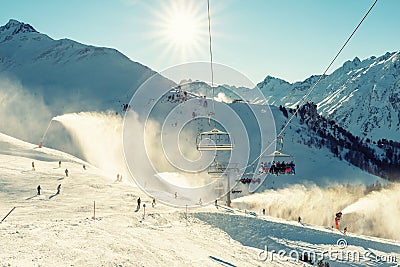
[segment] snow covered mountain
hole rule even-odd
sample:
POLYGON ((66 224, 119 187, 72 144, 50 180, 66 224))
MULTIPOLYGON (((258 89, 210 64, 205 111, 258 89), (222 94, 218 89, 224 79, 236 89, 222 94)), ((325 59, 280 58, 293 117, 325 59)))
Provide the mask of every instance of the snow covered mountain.
MULTIPOLYGON (((55 116, 70 112, 93 111, 105 111, 122 112, 124 104, 128 103, 136 89, 151 76, 156 75, 151 81, 159 86, 164 83, 168 87, 173 83, 142 64, 133 61, 115 49, 86 45, 67 39, 55 40, 48 36, 37 31, 31 25, 11 19, 6 25, 0 27, 0 130, 5 133, 34 143, 38 143, 50 120, 55 116)), ((74 152, 71 148, 68 152, 74 152)))
MULTIPOLYGON (((332 74, 324 76, 306 101, 316 103, 320 114, 334 121, 357 136, 370 138, 375 141, 382 138, 399 141, 400 137, 398 133, 400 129, 400 50, 377 57, 373 56, 361 61, 357 56, 354 60, 345 62, 342 67, 337 69, 332 74)), ((294 108, 321 76, 313 76, 301 82, 297 82, 292 84, 277 78, 267 76, 258 86, 272 105, 282 105, 294 108)))
MULTIPOLYGON (((121 110, 121 105, 129 100, 135 90, 148 78, 156 73, 147 67, 131 60, 115 49, 86 45, 67 39, 55 40, 44 34, 38 32, 31 25, 11 19, 6 25, 0 27, 0 72, 2 77, 8 77, 17 81, 31 92, 42 97, 45 103, 53 113, 60 114, 75 111, 88 111, 112 109, 116 111, 121 110)), ((160 76, 158 82, 164 82, 169 85, 170 81, 160 76)))

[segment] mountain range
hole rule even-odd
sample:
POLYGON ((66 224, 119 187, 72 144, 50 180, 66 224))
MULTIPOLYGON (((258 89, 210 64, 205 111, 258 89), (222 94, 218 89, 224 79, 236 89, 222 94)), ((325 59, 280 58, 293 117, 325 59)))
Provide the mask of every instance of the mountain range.
MULTIPOLYGON (((378 140, 384 138, 399 141, 400 137, 400 52, 396 51, 377 57, 373 56, 364 60, 355 57, 354 60, 345 62, 342 66, 329 75, 324 76, 305 101, 316 103, 318 113, 334 121, 357 136, 378 140)), ((258 85, 268 100, 269 104, 295 108, 314 85, 320 76, 314 75, 301 82, 289 83, 280 79, 268 76, 258 85)))
MULTIPOLYGON (((45 34, 37 32, 31 25, 11 19, 6 25, 0 27, 0 100, 2 104, 0 108, 0 131, 31 142, 38 142, 51 119, 55 116, 70 112, 93 111, 111 111, 117 114, 121 112, 139 86, 151 76, 157 76, 152 81, 156 87, 160 85, 170 87, 176 84, 147 67, 130 59, 115 49, 86 45, 67 39, 55 40, 45 34)), ((394 141, 396 146, 400 140, 399 132, 400 128, 400 61, 399 52, 393 52, 377 57, 373 57, 363 60, 356 58, 345 63, 331 74, 324 76, 306 101, 312 106, 321 117, 319 123, 311 123, 305 118, 297 118, 285 138, 298 145, 288 146, 299 152, 312 146, 316 149, 325 149, 321 155, 328 153, 339 161, 347 161, 356 166, 373 174, 382 176, 382 172, 377 167, 383 159, 389 155, 391 168, 397 168, 400 159, 397 155, 398 149, 390 151, 390 142, 394 141), (348 152, 353 149, 358 150, 361 142, 373 152, 365 152, 363 157, 373 154, 374 162, 354 162, 355 155, 348 152), (326 127, 331 125, 333 139, 325 134, 321 134, 320 127, 326 127), (344 138, 337 136, 338 128, 348 132, 344 138), (337 149, 344 149, 339 154, 337 149), (327 143, 327 137, 332 139, 327 143)), ((270 105, 280 107, 281 112, 274 111, 277 117, 277 130, 288 120, 283 110, 296 108, 301 103, 300 99, 309 92, 320 76, 314 75, 301 82, 291 83, 269 76, 257 85, 270 105)), ((246 102, 258 104, 266 104, 253 97, 250 88, 236 88, 232 86, 221 86, 216 88, 216 93, 221 92, 234 101, 236 96, 231 92, 233 88, 245 97, 246 102)), ((210 91, 208 85, 200 83, 193 87, 192 93, 203 95, 210 91)), ((394 173, 396 181, 398 173, 397 169, 389 173, 394 173)), ((307 159, 312 159, 312 152, 307 159)), ((310 172, 315 167, 309 167, 310 172)))

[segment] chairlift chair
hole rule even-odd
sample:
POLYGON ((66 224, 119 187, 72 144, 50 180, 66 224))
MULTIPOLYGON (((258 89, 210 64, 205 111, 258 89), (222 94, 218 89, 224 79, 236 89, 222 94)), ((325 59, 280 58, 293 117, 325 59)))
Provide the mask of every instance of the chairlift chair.
POLYGON ((232 137, 228 132, 224 132, 217 129, 218 128, 214 128, 210 131, 204 132, 199 133, 196 139, 197 149, 199 151, 203 151, 226 150, 233 150, 234 146, 233 142, 232 141, 232 137))
MULTIPOLYGON (((289 154, 282 153, 283 147, 283 138, 280 136, 278 136, 277 139, 280 143, 280 147, 276 150, 270 154, 266 155, 267 160, 265 164, 271 165, 266 167, 264 165, 264 170, 267 169, 270 173, 279 174, 295 174, 295 161, 293 156, 289 154), (285 162, 285 166, 283 167, 277 167, 272 164, 272 163, 276 163, 280 162, 279 163, 285 162)), ((263 162, 259 163, 262 164, 263 162)))

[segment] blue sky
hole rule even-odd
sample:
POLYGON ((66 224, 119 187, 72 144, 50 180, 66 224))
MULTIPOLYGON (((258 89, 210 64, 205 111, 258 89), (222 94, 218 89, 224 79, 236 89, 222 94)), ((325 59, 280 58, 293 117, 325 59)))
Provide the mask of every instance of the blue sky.
MULTIPOLYGON (((314 74, 321 74, 373 2, 373 0, 337 0, 333 1, 311 0, 256 0, 250 1, 240 0, 210 0, 211 11, 213 50, 214 61, 234 68, 246 75, 256 84, 269 75, 281 78, 291 82, 303 80, 314 74)), ((158 71, 184 62, 209 61, 207 27, 207 0, 161 0, 104 0, 100 1, 90 0, 81 1, 41 0, 34 1, 20 0, 17 1, 4 1, 1 5, 0 24, 4 26, 11 17, 30 24, 39 31, 55 39, 68 38, 86 44, 116 48, 130 58, 158 71), (173 35, 170 22, 183 14, 188 14, 191 25, 195 25, 196 32, 183 47, 181 40, 173 35)), ((373 55, 377 56, 400 49, 399 17, 400 0, 380 0, 350 43, 345 49, 330 72, 342 65, 344 61, 358 57, 362 59, 373 55)))

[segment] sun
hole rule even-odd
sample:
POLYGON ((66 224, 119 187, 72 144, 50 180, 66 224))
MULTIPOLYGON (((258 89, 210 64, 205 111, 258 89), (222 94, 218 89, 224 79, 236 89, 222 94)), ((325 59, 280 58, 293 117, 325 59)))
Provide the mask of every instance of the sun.
POLYGON ((207 51, 208 22, 207 17, 207 7, 199 2, 192 0, 175 0, 166 2, 165 4, 155 11, 155 22, 153 23, 154 31, 152 34, 155 39, 158 46, 162 47, 163 55, 167 57, 178 57, 182 60, 198 60, 201 58, 198 54, 204 54, 204 51, 207 51))
POLYGON ((177 13, 166 22, 164 34, 176 45, 181 46, 188 46, 193 45, 198 37, 200 29, 194 18, 190 14, 186 13, 177 13))

